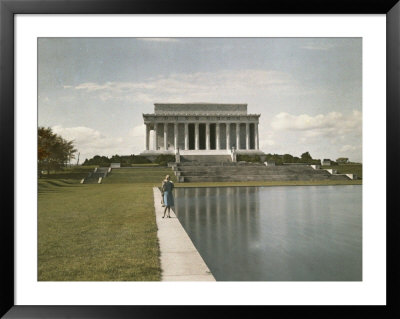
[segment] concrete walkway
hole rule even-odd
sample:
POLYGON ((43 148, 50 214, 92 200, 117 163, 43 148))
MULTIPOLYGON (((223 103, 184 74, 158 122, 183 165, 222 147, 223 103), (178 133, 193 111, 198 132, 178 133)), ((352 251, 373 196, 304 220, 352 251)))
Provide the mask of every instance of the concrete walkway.
POLYGON ((170 214, 171 218, 162 218, 164 209, 161 205, 161 192, 156 186, 153 189, 156 219, 161 256, 162 281, 216 281, 202 258, 176 216, 172 210, 170 214))

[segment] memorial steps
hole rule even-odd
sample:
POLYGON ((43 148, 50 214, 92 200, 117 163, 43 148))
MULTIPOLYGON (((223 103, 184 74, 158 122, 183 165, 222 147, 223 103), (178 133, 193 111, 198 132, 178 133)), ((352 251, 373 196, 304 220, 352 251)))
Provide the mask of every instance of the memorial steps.
POLYGON ((181 161, 184 162, 192 162, 211 163, 230 162, 232 161, 230 155, 183 155, 185 156, 181 156, 181 161))
POLYGON ((87 177, 85 178, 84 179, 82 183, 87 184, 95 184, 99 183, 99 179, 100 177, 103 178, 107 176, 107 173, 109 168, 107 167, 99 167, 93 172, 89 173, 87 177))
POLYGON ((178 163, 173 166, 175 174, 180 182, 225 182, 248 181, 292 181, 335 180, 348 180, 349 178, 344 175, 333 175, 325 170, 315 170, 307 165, 266 166, 258 163, 246 163, 240 162, 236 163, 228 162, 190 162, 178 163))
POLYGON ((206 182, 239 181, 297 181, 349 179, 346 175, 336 175, 325 170, 315 170, 308 165, 266 166, 261 163, 236 162, 238 155, 257 156, 265 156, 264 152, 259 148, 259 121, 261 114, 247 114, 247 104, 203 103, 154 103, 154 113, 143 113, 143 118, 145 126, 145 149, 140 155, 153 160, 159 155, 175 155, 175 163, 167 164, 173 168, 179 182, 206 182))

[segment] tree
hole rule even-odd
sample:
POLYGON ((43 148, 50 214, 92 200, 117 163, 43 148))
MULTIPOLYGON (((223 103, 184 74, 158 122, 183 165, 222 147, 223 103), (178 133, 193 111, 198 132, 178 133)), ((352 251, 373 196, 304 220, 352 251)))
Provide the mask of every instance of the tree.
POLYGON ((301 159, 300 158, 295 156, 294 158, 293 156, 293 163, 300 163, 301 161, 301 159))
POLYGON ((293 156, 289 154, 284 154, 283 157, 283 163, 293 163, 293 156))
POLYGON ((38 162, 39 176, 41 176, 42 170, 47 170, 49 175, 51 170, 56 170, 66 166, 75 156, 77 150, 74 148, 73 141, 68 141, 64 139, 60 136, 54 133, 51 128, 38 127, 38 162))
POLYGON ((309 152, 306 152, 302 154, 301 157, 301 161, 304 163, 311 163, 313 159, 312 158, 309 152))
POLYGON ((275 162, 275 165, 282 165, 283 163, 283 159, 282 161, 283 156, 278 154, 270 154, 270 153, 266 155, 266 159, 267 161, 271 161, 275 162))
POLYGON ((175 162, 175 156, 173 155, 168 155, 163 154, 159 155, 155 158, 154 163, 158 163, 161 166, 167 166, 168 162, 175 162))
POLYGON ((344 157, 339 157, 341 158, 336 159, 336 162, 339 164, 345 164, 349 162, 349 159, 344 157))
POLYGON ((110 159, 108 157, 104 156, 95 155, 92 159, 86 160, 85 161, 83 165, 92 165, 107 166, 111 163, 110 159))
POLYGON ((117 155, 113 155, 110 159, 110 162, 113 163, 121 163, 121 156, 120 156, 116 154, 117 155))

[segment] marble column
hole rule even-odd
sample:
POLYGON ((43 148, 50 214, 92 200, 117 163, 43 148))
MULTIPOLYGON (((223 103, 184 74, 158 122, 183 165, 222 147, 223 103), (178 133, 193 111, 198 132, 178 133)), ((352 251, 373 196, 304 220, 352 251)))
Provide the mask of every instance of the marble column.
POLYGON ((199 123, 195 123, 195 150, 199 150, 199 123))
POLYGON ((255 139, 255 149, 258 150, 259 150, 259 136, 258 127, 258 123, 255 123, 254 127, 255 133, 254 131, 255 139))
POLYGON ((240 123, 236 123, 236 149, 239 150, 240 148, 240 123))
POLYGON ((164 123, 164 150, 168 150, 167 139, 168 127, 168 123, 164 123))
POLYGON ((250 148, 250 136, 249 127, 249 123, 246 123, 246 150, 249 150, 250 148))
POLYGON ((154 150, 157 150, 158 148, 158 123, 154 123, 154 131, 153 142, 153 146, 154 150))
POLYGON ((184 148, 185 150, 189 150, 189 138, 188 123, 184 123, 184 141, 185 145, 184 148))
POLYGON ((150 132, 150 128, 149 124, 145 124, 146 128, 145 137, 145 150, 149 150, 149 144, 150 132))
POLYGON ((174 149, 177 150, 178 146, 178 123, 174 123, 174 149))
POLYGON ((226 123, 226 149, 229 150, 231 149, 230 142, 230 123, 226 123))
POLYGON ((216 123, 216 150, 220 150, 220 123, 216 123))
POLYGON ((210 123, 206 123, 206 150, 210 150, 210 123))

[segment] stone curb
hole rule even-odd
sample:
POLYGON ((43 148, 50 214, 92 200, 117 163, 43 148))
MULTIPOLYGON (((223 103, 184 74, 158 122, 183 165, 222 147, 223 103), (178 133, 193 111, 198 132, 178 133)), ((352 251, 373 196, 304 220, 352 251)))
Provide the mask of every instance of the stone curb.
POLYGON ((215 279, 204 261, 195 247, 173 211, 171 210, 170 218, 162 218, 164 209, 161 205, 161 192, 156 186, 153 189, 155 213, 158 230, 157 234, 159 241, 161 255, 160 257, 162 273, 162 281, 215 281, 215 279))

